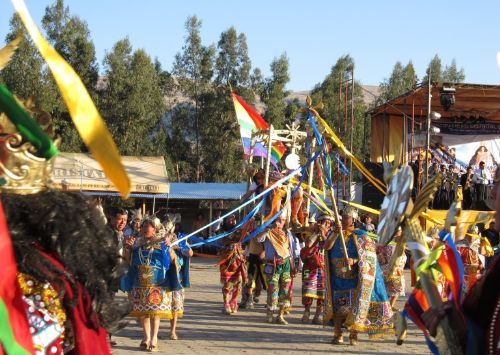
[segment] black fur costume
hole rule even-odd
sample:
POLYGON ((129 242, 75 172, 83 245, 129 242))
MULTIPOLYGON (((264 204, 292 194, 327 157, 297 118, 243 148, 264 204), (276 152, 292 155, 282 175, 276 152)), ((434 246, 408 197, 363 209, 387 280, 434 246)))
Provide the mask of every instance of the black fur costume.
MULTIPOLYGON (((53 285, 59 285, 58 289, 62 290, 59 294, 63 307, 67 310, 79 302, 77 296, 72 299, 65 297, 63 281, 69 282, 76 295, 76 281, 87 291, 92 301, 92 309, 87 310, 88 320, 95 319, 90 313, 97 314, 101 325, 111 332, 116 329, 120 320, 128 313, 127 305, 116 303, 114 299, 114 290, 125 269, 125 262, 118 254, 118 242, 104 223, 102 216, 94 204, 79 192, 55 191, 49 190, 29 195, 2 193, 1 197, 19 271, 31 275, 40 281, 49 282, 53 285), (40 250, 51 255, 65 267, 65 271, 56 268, 41 255, 40 250)), ((90 324, 92 328, 98 324, 90 324)))

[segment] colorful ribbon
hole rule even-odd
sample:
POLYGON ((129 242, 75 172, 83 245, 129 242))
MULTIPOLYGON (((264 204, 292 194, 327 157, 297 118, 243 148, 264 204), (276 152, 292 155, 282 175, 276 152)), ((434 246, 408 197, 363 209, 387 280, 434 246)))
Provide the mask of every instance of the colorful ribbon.
POLYGON ((71 67, 43 37, 31 17, 23 0, 11 0, 25 27, 42 56, 46 61, 60 90, 62 96, 67 106, 74 123, 83 141, 100 164, 107 177, 112 181, 123 197, 127 197, 130 191, 130 180, 122 164, 118 150, 104 122, 96 108, 90 96, 79 77, 71 67))
POLYGON ((349 158, 362 174, 380 191, 384 194, 386 189, 385 184, 373 176, 370 172, 345 146, 335 133, 329 126, 324 119, 320 116, 318 112, 313 109, 310 110, 313 112, 325 129, 327 134, 336 146, 343 152, 345 156, 349 158))
POLYGON ((58 154, 58 149, 37 123, 24 108, 20 105, 12 94, 7 88, 0 84, 0 110, 4 112, 15 126, 23 138, 30 142, 36 149, 36 155, 44 158, 48 160, 58 154))

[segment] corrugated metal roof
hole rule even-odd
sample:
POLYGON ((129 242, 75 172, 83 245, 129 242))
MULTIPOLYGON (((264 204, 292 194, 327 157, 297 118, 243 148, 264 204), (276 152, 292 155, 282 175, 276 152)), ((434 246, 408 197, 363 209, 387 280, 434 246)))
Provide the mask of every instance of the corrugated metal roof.
MULTIPOLYGON (((135 198, 147 198, 189 200, 239 200, 245 194, 247 187, 247 183, 170 183, 170 194, 141 194, 133 193, 129 196, 135 198)), ((84 192, 85 194, 95 196, 119 196, 118 193, 102 191, 97 191, 95 192, 84 192)))
POLYGON ((247 187, 247 183, 170 183, 171 191, 170 189, 169 199, 181 199, 208 200, 212 199, 217 200, 238 200, 245 194, 247 187))

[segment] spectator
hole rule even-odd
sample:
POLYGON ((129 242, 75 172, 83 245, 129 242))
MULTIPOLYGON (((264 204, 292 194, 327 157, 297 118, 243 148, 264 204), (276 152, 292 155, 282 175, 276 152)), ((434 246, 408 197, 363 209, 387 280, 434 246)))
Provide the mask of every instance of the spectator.
POLYGON ((474 172, 473 181, 475 185, 476 199, 476 209, 484 210, 485 204, 487 197, 487 186, 491 179, 489 172, 485 168, 485 164, 483 160, 479 164, 479 168, 474 172))
POLYGON ((460 185, 462 186, 463 196, 463 209, 467 210, 471 208, 473 201, 474 192, 473 179, 474 174, 473 173, 473 168, 470 166, 468 166, 466 172, 460 176, 460 185))
POLYGON ((490 223, 489 228, 484 230, 482 233, 483 237, 487 238, 490 243, 491 246, 494 247, 498 246, 500 239, 499 233, 495 228, 495 223, 494 221, 490 223))
POLYGON ((363 222, 361 228, 362 229, 366 230, 368 232, 375 232, 375 226, 372 222, 372 217, 368 214, 364 216, 363 222))

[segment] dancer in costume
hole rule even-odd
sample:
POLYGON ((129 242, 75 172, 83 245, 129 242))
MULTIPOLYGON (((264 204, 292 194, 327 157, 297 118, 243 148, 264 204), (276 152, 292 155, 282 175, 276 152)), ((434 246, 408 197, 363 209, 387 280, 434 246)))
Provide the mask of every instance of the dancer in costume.
POLYGON ((259 298, 262 289, 267 290, 266 279, 264 273, 264 266, 263 262, 264 256, 264 249, 263 244, 258 241, 257 238, 252 238, 249 242, 247 246, 248 257, 247 258, 247 281, 244 286, 241 304, 242 304, 243 308, 250 309, 254 309, 254 304, 259 302, 258 296, 259 298))
POLYGON ((394 265, 394 267, 391 271, 391 260, 396 249, 396 245, 402 239, 402 228, 399 226, 392 241, 387 245, 377 245, 377 256, 382 272, 387 293, 390 298, 390 304, 393 309, 396 301, 399 296, 405 296, 405 288, 404 267, 408 258, 405 253, 398 257, 394 265))
POLYGON ((482 272, 485 267, 485 258, 480 253, 480 248, 481 236, 480 238, 478 227, 472 224, 468 229, 465 238, 457 242, 456 246, 461 258, 463 264, 464 276, 462 287, 462 294, 464 295, 468 292, 481 276, 482 272))
POLYGON ((129 224, 124 230, 123 232, 124 238, 128 238, 132 236, 135 238, 139 237, 141 227, 141 223, 143 219, 142 213, 140 209, 136 209, 138 210, 133 210, 131 216, 131 220, 129 224))
POLYGON ((303 264, 302 273, 302 303, 305 307, 303 315, 301 319, 303 323, 308 323, 313 302, 316 300, 316 311, 312 321, 313 324, 323 324, 321 317, 323 310, 325 295, 325 242, 332 232, 331 228, 334 222, 333 216, 323 215, 318 218, 317 223, 314 227, 315 232, 305 240, 305 246, 300 253, 303 264))
MULTIPOLYGON (((485 274, 474 284, 465 297, 460 310, 456 309, 454 300, 445 303, 440 307, 432 307, 422 315, 422 320, 432 336, 436 336, 438 326, 442 318, 446 315, 455 315, 457 311, 462 313, 462 317, 457 315, 454 319, 453 326, 456 331, 462 347, 464 354, 478 354, 495 355, 500 353, 500 258, 497 258, 485 274)), ((500 167, 498 167, 494 176, 494 186, 491 192, 491 198, 493 199, 496 212, 495 221, 495 226, 500 226, 500 167)))
POLYGON ((285 209, 275 221, 273 228, 258 236, 258 241, 264 243, 265 259, 265 263, 264 270, 267 280, 268 287, 267 292, 267 322, 271 324, 274 320, 280 324, 289 324, 284 318, 284 313, 290 305, 290 295, 292 279, 292 264, 291 260, 292 256, 291 252, 292 246, 291 236, 285 228, 286 216, 285 209), (279 312, 275 320, 273 317, 273 312, 279 312))
POLYGON ((28 321, 32 331, 35 350, 44 354, 60 354, 64 353, 87 354, 110 354, 107 332, 116 329, 118 322, 128 311, 127 306, 114 302, 114 286, 122 275, 125 266, 117 252, 118 242, 106 227, 98 209, 94 203, 80 193, 47 190, 26 196, 2 191, 1 198, 17 261, 19 283, 24 294, 23 300, 27 303, 28 321))
MULTIPOLYGON (((228 315, 237 313, 238 309, 238 305, 237 300, 240 293, 242 284, 246 281, 245 259, 242 247, 240 241, 240 233, 234 233, 222 240, 223 249, 220 254, 221 258, 221 262, 219 262, 220 270, 220 278, 222 286, 222 292, 224 305, 223 312, 228 315)), ((236 219, 234 215, 230 215, 225 220, 221 229, 223 232, 227 232, 234 228, 236 224, 236 219)))
POLYGON ((130 266, 127 274, 122 281, 122 290, 129 292, 129 298, 133 305, 133 309, 130 315, 140 318, 144 333, 139 348, 151 351, 158 351, 158 333, 161 318, 169 319, 171 324, 170 337, 174 341, 177 337, 176 332, 177 318, 183 316, 183 301, 184 297, 183 288, 189 286, 189 259, 192 255, 192 251, 187 245, 181 250, 170 247, 171 242, 175 239, 175 235, 171 233, 174 227, 167 231, 163 230, 163 226, 154 219, 146 219, 142 222, 140 236, 135 247, 127 249, 126 258, 130 259, 130 266))
POLYGON ((384 334, 392 329, 392 311, 384 285, 382 273, 377 260, 375 244, 364 230, 354 229, 353 222, 354 211, 348 207, 342 215, 342 229, 345 235, 333 238, 327 242, 325 247, 328 251, 329 291, 330 298, 325 321, 333 319, 334 331, 333 344, 343 344, 342 326, 345 326, 349 331, 349 337, 351 346, 357 344, 357 332, 368 332, 371 337, 384 334), (347 250, 347 260, 346 260, 340 238, 343 236, 347 250))

